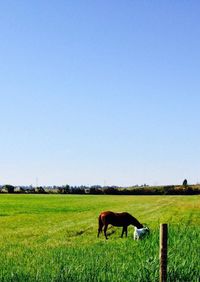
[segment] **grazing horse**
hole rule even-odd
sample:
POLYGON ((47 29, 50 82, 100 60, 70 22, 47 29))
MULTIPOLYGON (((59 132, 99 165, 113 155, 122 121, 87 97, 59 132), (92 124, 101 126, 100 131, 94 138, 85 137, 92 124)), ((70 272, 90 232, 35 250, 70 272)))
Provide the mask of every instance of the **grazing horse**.
POLYGON ((98 219, 99 220, 98 235, 102 232, 102 228, 104 227, 104 234, 106 239, 108 239, 106 233, 108 225, 110 224, 114 226, 123 227, 121 237, 122 238, 125 231, 126 238, 127 236, 127 229, 129 225, 133 225, 138 228, 143 228, 143 225, 135 218, 130 214, 126 212, 119 213, 115 213, 110 211, 103 211, 105 212, 101 212, 98 219))

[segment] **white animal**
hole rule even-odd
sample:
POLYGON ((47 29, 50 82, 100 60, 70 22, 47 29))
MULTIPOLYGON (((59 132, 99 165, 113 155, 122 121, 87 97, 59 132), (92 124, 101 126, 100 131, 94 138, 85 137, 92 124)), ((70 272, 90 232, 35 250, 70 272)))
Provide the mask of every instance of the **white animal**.
POLYGON ((134 240, 138 240, 142 238, 144 236, 149 233, 149 228, 148 227, 144 227, 139 229, 136 227, 135 226, 134 236, 134 240))

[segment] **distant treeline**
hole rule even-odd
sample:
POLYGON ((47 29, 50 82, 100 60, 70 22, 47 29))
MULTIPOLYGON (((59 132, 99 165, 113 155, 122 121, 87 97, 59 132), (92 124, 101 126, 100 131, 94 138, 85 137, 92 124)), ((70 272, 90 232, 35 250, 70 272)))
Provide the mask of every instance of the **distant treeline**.
POLYGON ((67 185, 59 186, 54 186, 50 188, 41 186, 39 187, 23 187, 17 186, 17 187, 10 185, 5 185, 0 187, 0 193, 33 194, 89 194, 98 195, 96 194, 103 195, 191 195, 200 194, 200 185, 187 185, 187 183, 179 186, 174 185, 162 186, 148 186, 146 185, 142 187, 132 186, 134 187, 127 187, 107 186, 102 187, 98 185, 89 187, 87 186, 71 186, 67 185))

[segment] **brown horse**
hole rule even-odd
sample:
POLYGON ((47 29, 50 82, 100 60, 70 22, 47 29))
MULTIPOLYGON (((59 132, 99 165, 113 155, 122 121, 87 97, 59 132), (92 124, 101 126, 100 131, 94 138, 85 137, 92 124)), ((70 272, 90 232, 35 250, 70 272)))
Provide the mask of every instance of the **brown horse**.
POLYGON ((122 238, 125 232, 127 238, 127 229, 129 225, 133 225, 137 227, 138 228, 143 228, 143 225, 135 218, 130 214, 126 212, 119 213, 115 213, 110 211, 105 211, 100 213, 98 220, 99 220, 98 235, 102 232, 102 228, 104 227, 104 234, 106 239, 108 239, 106 233, 108 225, 110 224, 114 226, 123 227, 121 237, 122 238))

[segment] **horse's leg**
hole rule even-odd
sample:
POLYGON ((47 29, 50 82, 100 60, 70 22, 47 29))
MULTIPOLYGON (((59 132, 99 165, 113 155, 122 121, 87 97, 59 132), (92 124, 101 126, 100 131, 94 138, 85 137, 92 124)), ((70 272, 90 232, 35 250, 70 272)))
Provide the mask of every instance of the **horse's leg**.
POLYGON ((126 238, 127 236, 127 226, 123 226, 121 237, 122 239, 125 231, 126 238))
POLYGON ((99 227, 98 232, 97 238, 98 237, 99 237, 100 234, 102 230, 101 231, 99 227))
POLYGON ((127 238, 127 231, 128 229, 126 225, 125 230, 125 234, 127 238))
POLYGON ((99 215, 99 220, 98 233, 97 237, 99 237, 100 233, 102 232, 103 224, 103 223, 100 216, 99 215))
POLYGON ((98 229, 98 233, 97 237, 99 237, 99 236, 102 231, 102 227, 100 226, 98 229))
POLYGON ((108 225, 106 224, 104 227, 104 234, 106 239, 108 239, 107 236, 106 232, 107 230, 108 225))
POLYGON ((125 227, 123 227, 122 231, 121 238, 123 238, 124 232, 125 231, 125 227))

